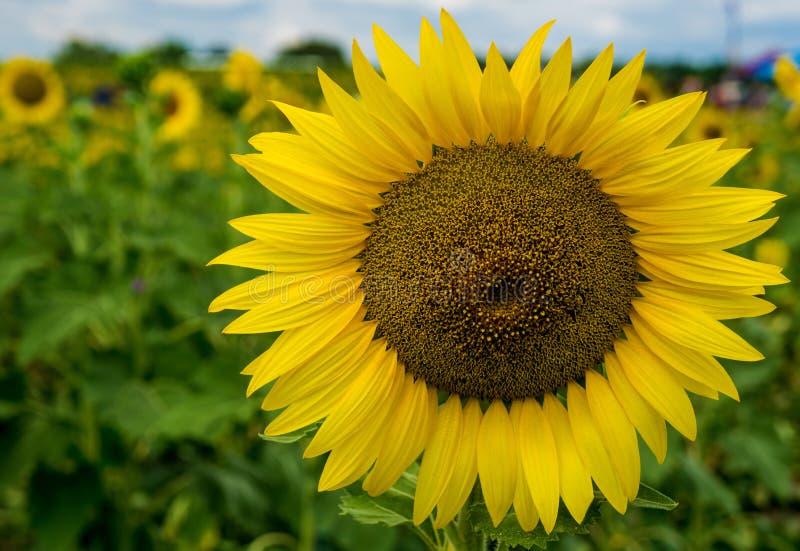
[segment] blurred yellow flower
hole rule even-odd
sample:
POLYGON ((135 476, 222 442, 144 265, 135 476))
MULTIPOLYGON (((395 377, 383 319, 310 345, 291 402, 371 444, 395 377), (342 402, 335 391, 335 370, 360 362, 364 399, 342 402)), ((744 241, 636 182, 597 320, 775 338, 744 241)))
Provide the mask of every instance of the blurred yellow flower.
POLYGON ((711 106, 705 106, 700 111, 697 116, 687 129, 684 134, 686 142, 693 142, 697 141, 722 138, 730 139, 732 132, 729 115, 718 108, 711 106))
POLYGON ((164 141, 170 141, 182 138, 197 125, 200 120, 202 105, 202 100, 199 92, 189 77, 176 71, 167 70, 158 74, 150 83, 150 93, 159 101, 163 122, 158 130, 158 139, 164 141))
POLYGON ((235 50, 230 54, 223 73, 223 84, 226 88, 243 94, 246 100, 238 112, 239 117, 246 122, 251 122, 262 113, 267 104, 268 95, 266 93, 263 75, 263 65, 251 54, 242 50, 235 50))
POLYGON ((786 118, 787 124, 793 127, 800 126, 800 71, 795 63, 787 56, 782 56, 777 61, 775 67, 774 80, 781 93, 793 103, 792 107, 788 113, 786 118))
POLYGON ((45 124, 51 121, 64 109, 64 88, 60 78, 51 65, 46 62, 25 58, 16 58, 5 63, 0 72, 0 102, 5 118, 13 122, 28 124, 45 124))
POLYGON ((633 99, 636 102, 643 102, 643 105, 649 105, 661 101, 665 99, 663 90, 658 80, 652 74, 646 73, 642 73, 641 79, 636 88, 633 99))
POLYGON ((225 66, 223 76, 223 85, 227 88, 237 91, 245 92, 249 95, 253 94, 261 85, 263 69, 262 65, 254 56, 247 52, 242 50, 235 50, 230 55, 225 66))
POLYGON ((778 238, 762 238, 756 243, 754 255, 756 260, 760 262, 785 266, 787 265, 790 255, 789 248, 783 240, 778 238))

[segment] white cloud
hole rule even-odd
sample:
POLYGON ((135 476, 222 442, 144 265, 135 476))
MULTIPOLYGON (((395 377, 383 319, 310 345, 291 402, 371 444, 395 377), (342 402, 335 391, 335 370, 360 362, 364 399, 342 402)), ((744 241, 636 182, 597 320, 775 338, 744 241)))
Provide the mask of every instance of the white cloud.
MULTIPOLYGON (((3 4, 3 20, 0 24, 0 58, 19 52, 40 55, 53 51, 70 36, 79 35, 133 49, 170 37, 182 39, 197 47, 223 43, 249 49, 261 57, 271 57, 282 45, 311 35, 333 39, 349 52, 351 37, 356 37, 367 55, 374 58, 371 36, 371 22, 377 22, 414 57, 418 49, 419 23, 422 15, 437 23, 440 7, 445 6, 458 20, 476 51, 484 53, 493 39, 508 56, 517 52, 535 29, 550 18, 559 20, 544 50, 551 53, 568 34, 573 37, 576 57, 592 56, 613 40, 619 60, 645 48, 657 58, 720 59, 724 56, 724 0, 701 2, 694 0, 561 0, 554 2, 515 0, 316 0, 63 0, 33 0, 3 4)), ((743 57, 754 57, 769 47, 798 47, 797 30, 800 26, 800 3, 795 0, 772 0, 768 2, 742 1, 741 19, 744 38, 743 57)))

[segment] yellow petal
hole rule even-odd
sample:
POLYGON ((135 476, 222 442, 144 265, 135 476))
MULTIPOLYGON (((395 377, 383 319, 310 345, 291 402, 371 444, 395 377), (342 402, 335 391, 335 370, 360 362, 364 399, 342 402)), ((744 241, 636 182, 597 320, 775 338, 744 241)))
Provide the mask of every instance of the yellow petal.
POLYGON ((374 360, 365 363, 359 375, 354 379, 347 392, 343 395, 339 404, 332 410, 318 430, 304 452, 304 457, 313 457, 329 451, 366 425, 382 426, 381 416, 385 416, 387 405, 391 403, 399 385, 402 381, 402 369, 397 367, 397 356, 395 350, 385 351, 386 344, 384 340, 373 341, 370 346, 376 350, 367 352, 374 360))
POLYGON ((313 165, 288 165, 265 154, 251 154, 249 155, 235 155, 231 157, 265 187, 279 197, 307 212, 327 214, 334 216, 351 216, 360 221, 372 221, 376 216, 369 211, 380 204, 380 198, 376 195, 371 197, 363 193, 357 193, 340 185, 334 180, 323 180, 328 174, 318 176, 313 165))
POLYGON ((608 455, 589 407, 585 391, 581 386, 574 382, 568 383, 567 408, 570 424, 579 455, 600 490, 611 505, 620 513, 624 513, 627 508, 627 500, 608 455))
POLYGON ((318 491, 332 491, 346 486, 358 480, 375 460, 375 441, 380 439, 381 435, 370 432, 363 435, 358 434, 352 438, 344 442, 332 450, 327 459, 318 483, 318 491))
POLYGON ((537 147, 545 142, 547 128, 552 116, 568 92, 570 81, 572 61, 572 49, 571 40, 568 38, 553 55, 531 91, 528 95, 523 106, 523 129, 531 147, 537 147))
POLYGON ((582 135, 589 127, 597 112, 605 92, 613 61, 613 45, 609 45, 590 65, 571 89, 562 103, 557 109, 548 125, 546 140, 546 147, 552 154, 572 157, 583 148, 582 135))
POLYGON ((491 131, 498 143, 503 144, 519 140, 521 136, 520 128, 521 106, 521 98, 511 79, 510 75, 502 56, 493 42, 487 54, 486 65, 480 88, 480 99, 481 109, 491 131))
POLYGON ((654 272, 660 279, 681 286, 715 290, 725 290, 729 287, 746 287, 783 284, 789 281, 780 273, 782 268, 749 260, 724 251, 688 254, 679 256, 655 254, 645 250, 637 251, 641 265, 648 270, 655 268, 654 272))
POLYGON ((418 168, 415 156, 406 146, 405 141, 400 138, 391 130, 369 114, 365 107, 353 98, 332 80, 322 69, 318 69, 319 80, 325 99, 339 126, 352 144, 375 163, 390 171, 399 171, 403 173, 416 172, 418 168))
POLYGON ((562 499, 570 513, 577 522, 581 523, 589 506, 595 498, 590 474, 580 457, 570 424, 568 413, 559 400, 552 394, 546 393, 544 397, 543 412, 552 430, 557 451, 558 458, 559 486, 562 499))
POLYGON ((623 491, 629 500, 633 500, 638 493, 640 478, 640 461, 636 434, 625 413, 604 376, 593 370, 587 370, 586 375, 586 394, 590 410, 621 485, 623 491))
MULTIPOLYGON (((664 150, 627 165, 612 176, 602 179, 601 187, 604 192, 617 196, 630 196, 633 202, 643 203, 642 195, 648 198, 652 196, 661 197, 668 194, 673 197, 679 189, 682 194, 688 191, 683 187, 676 187, 676 182, 690 180, 692 178, 683 178, 684 174, 700 167, 709 160, 724 142, 723 138, 682 145, 664 150)), ((692 180, 691 190, 699 189, 692 180)), ((659 204, 665 204, 662 199, 659 204)), ((624 202, 625 207, 630 203, 624 202)))
POLYGON ((256 307, 242 314, 223 329, 223 333, 242 334, 251 334, 285 330, 309 324, 332 315, 331 309, 347 308, 353 317, 363 302, 363 294, 358 288, 361 281, 361 274, 354 277, 330 276, 309 284, 302 282, 288 286, 285 293, 274 295, 256 307))
POLYGON ((418 480, 414 498, 413 521, 417 526, 428 517, 444 492, 452 476, 454 465, 454 456, 457 451, 463 428, 463 416, 460 398, 453 394, 448 399, 441 408, 438 413, 432 435, 425 450, 418 475, 418 480))
MULTIPOLYGON (((539 518, 525 473, 522 459, 518 460, 517 481, 513 504, 514 510, 519 524, 522 529, 526 531, 532 531, 539 522, 539 518)), ((514 400, 510 409, 509 414, 517 439, 520 440, 520 423, 523 406, 523 400, 514 400)), ((591 483, 589 480, 590 490, 591 492, 591 483)))
POLYGON ((471 397, 463 409, 463 429, 456 454, 453 459, 454 463, 452 476, 437 504, 436 518, 434 523, 434 528, 441 529, 454 519, 468 498, 474 486, 478 474, 477 457, 478 434, 481 424, 482 414, 479 402, 471 397))
MULTIPOLYGON (((293 345, 285 351, 284 356, 290 356, 291 360, 290 364, 299 366, 284 373, 272 387, 262 403, 262 408, 266 410, 280 409, 295 401, 301 400, 336 382, 340 378, 360 365, 375 332, 375 323, 356 322, 340 333, 329 343, 326 334, 319 331, 316 335, 317 339, 327 343, 321 346, 312 341, 307 348, 313 349, 309 354, 304 347, 293 345)), ((276 371, 275 365, 280 365, 280 361, 272 359, 272 362, 263 362, 265 372, 276 371)), ((257 371, 253 379, 258 384, 264 384, 264 380, 273 374, 263 375, 257 371)))
POLYGON ((310 287, 317 286, 324 274, 336 274, 346 277, 354 275, 360 266, 360 261, 350 260, 323 271, 317 270, 310 272, 278 272, 272 271, 238 285, 226 291, 213 300, 209 307, 209 312, 217 312, 225 309, 246 310, 254 308, 270 299, 279 293, 288 293, 288 287, 299 282, 310 287))
POLYGON ((673 369, 672 374, 677 382, 685 389, 690 392, 697 395, 715 400, 719 400, 719 393, 714 389, 687 376, 683 373, 673 369))
POLYGON ((253 156, 264 163, 270 173, 278 172, 282 173, 281 179, 290 181, 291 185, 299 189, 308 190, 313 194, 321 190, 326 191, 329 187, 334 191, 345 191, 359 198, 381 193, 389 189, 389 183, 382 181, 370 180, 362 174, 352 174, 339 165, 329 162, 318 153, 313 141, 306 137, 300 135, 281 132, 262 132, 250 138, 249 143, 264 154, 253 156))
POLYGON ((588 145, 601 139, 602 133, 629 109, 638 83, 640 79, 646 51, 642 51, 619 71, 608 83, 596 116, 581 140, 581 151, 588 145))
POLYGON ((386 435, 379 450, 374 467, 364 480, 363 487, 370 495, 375 496, 387 491, 400 477, 405 470, 421 453, 429 439, 438 407, 436 391, 431 387, 427 387, 422 379, 414 381, 413 375, 407 373, 404 392, 390 416, 387 426, 384 431, 386 435))
POLYGON ((229 221, 232 227, 250 237, 281 244, 289 247, 308 242, 314 246, 324 247, 328 250, 341 250, 363 243, 372 231, 364 225, 321 215, 286 213, 271 213, 246 216, 229 221))
POLYGON ((391 390, 388 395, 372 412, 370 416, 370 423, 359 424, 357 429, 352 431, 348 437, 335 445, 329 455, 319 481, 319 490, 324 491, 337 489, 350 484, 359 479, 375 460, 382 441, 390 436, 383 430, 386 418, 395 408, 395 404, 402 389, 404 378, 403 369, 395 369, 393 376, 387 373, 386 377, 394 379, 389 383, 391 390))
POLYGON ((663 419, 641 396, 626 377, 614 352, 607 352, 605 356, 605 367, 609 382, 614 394, 631 422, 636 428, 652 451, 659 463, 663 463, 667 449, 667 436, 665 423, 663 419))
POLYGON ((663 282, 649 281, 638 283, 638 290, 645 296, 659 296, 691 304, 700 308, 715 319, 721 320, 745 317, 757 317, 771 312, 775 309, 775 305, 763 299, 746 294, 721 291, 693 290, 677 287, 663 282))
POLYGON ((611 177, 637 159, 648 157, 668 146, 686 127, 697 112, 705 98, 705 94, 700 92, 687 94, 643 108, 622 118, 609 128, 604 139, 584 150, 579 161, 579 167, 592 171, 593 177, 600 179, 611 177))
POLYGON ((448 147, 454 144, 464 146, 468 146, 472 138, 462 123, 453 100, 452 84, 447 76, 448 72, 443 44, 428 20, 423 17, 421 26, 420 43, 420 71, 431 120, 426 122, 430 134, 437 145, 448 147))
POLYGON ((369 423, 361 423, 351 431, 347 438, 337 443, 332 449, 319 480, 319 491, 334 490, 351 484, 360 478, 375 460, 382 441, 390 436, 384 431, 384 421, 389 412, 393 409, 400 389, 403 384, 404 375, 402 369, 395 369, 390 385, 392 389, 381 406, 373 410, 369 423))
POLYGON ((344 373, 335 383, 304 399, 293 403, 281 412, 276 418, 271 421, 264 431, 265 436, 277 436, 297 431, 327 416, 334 407, 340 402, 342 395, 349 387, 359 372, 362 365, 348 373, 344 373))
POLYGON ((732 380, 723 367, 709 354, 704 354, 692 349, 671 342, 665 338, 648 323, 633 312, 631 318, 633 329, 654 354, 677 371, 699 382, 736 400, 740 398, 732 380))
MULTIPOLYGON (((666 202, 661 198, 657 200, 646 200, 635 203, 631 201, 625 204, 623 211, 626 216, 639 222, 650 225, 673 225, 691 224, 700 217, 709 224, 732 224, 746 222, 756 219, 768 212, 783 195, 769 190, 725 187, 711 187, 704 190, 673 198, 666 202)), ((634 196, 628 198, 633 200, 634 196)))
POLYGON ((216 265, 221 264, 249 268, 265 271, 269 268, 269 255, 274 249, 262 241, 254 240, 238 246, 225 252, 208 262, 208 265, 216 265))
MULTIPOLYGON (((646 187, 641 187, 637 197, 633 186, 623 193, 624 197, 618 199, 620 206, 624 208, 629 205, 646 204, 663 201, 665 197, 683 194, 687 192, 697 193, 707 191, 709 186, 716 182, 723 176, 747 154, 749 150, 739 149, 715 151, 706 159, 688 166, 683 170, 678 171, 670 178, 662 179, 657 182, 646 182, 646 187)), ((716 140, 710 140, 712 144, 716 140)), ((707 142, 699 142, 703 144, 707 142)))
POLYGON ((453 95, 453 101, 460 119, 468 134, 478 143, 483 143, 488 136, 489 130, 481 115, 478 101, 481 85, 481 70, 473 51, 454 19, 442 8, 440 15, 444 48, 446 75, 451 84, 451 91, 453 95))
POLYGON ((730 248, 754 239, 768 230, 777 222, 777 218, 773 218, 740 224, 690 224, 678 226, 655 226, 643 229, 631 236, 631 243, 636 247, 646 249, 654 253, 669 254, 681 254, 717 251, 730 248))
POLYGON ((512 66, 510 71, 510 75, 515 86, 524 100, 527 96, 538 80, 541 72, 540 68, 541 50, 548 34, 556 20, 552 20, 542 26, 531 36, 522 49, 512 66))
POLYGON ((404 174, 401 167, 388 168, 377 163, 366 153, 359 150, 346 136, 333 116, 306 110, 280 102, 275 101, 274 104, 286 117, 299 134, 307 138, 319 154, 328 162, 339 167, 352 176, 380 182, 390 182, 403 179, 404 174))
POLYGON ((535 399, 529 398, 524 400, 520 414, 520 425, 518 439, 520 455, 529 489, 544 529, 549 534, 552 530, 558 515, 559 495, 559 466, 555 440, 552 429, 539 404, 535 399))
POLYGON ((368 110, 396 132, 398 136, 402 136, 416 158, 425 163, 431 160, 432 153, 431 142, 423 123, 414 111, 389 84, 380 77, 354 40, 352 49, 353 69, 356 82, 363 102, 368 110))
POLYGON ((377 25, 373 25, 373 36, 376 52, 383 72, 389 85, 412 109, 427 127, 432 119, 423 88, 420 69, 414 61, 377 25))
POLYGON ((672 300, 655 296, 633 299, 634 310, 656 331, 668 339, 688 348, 717 356, 744 361, 757 361, 764 358, 761 354, 738 335, 697 308, 672 300))
POLYGON ((616 340, 615 349, 619 363, 627 379, 640 395, 669 423, 690 440, 695 440, 697 427, 693 408, 681 385, 676 381, 671 369, 653 354, 641 342, 634 340, 616 340))
POLYGON ((493 400, 482 419, 477 439, 477 465, 481 483, 481 487, 487 509, 495 527, 499 524, 505 516, 513 501, 516 489, 516 477, 518 466, 518 444, 505 406, 501 400, 493 400))

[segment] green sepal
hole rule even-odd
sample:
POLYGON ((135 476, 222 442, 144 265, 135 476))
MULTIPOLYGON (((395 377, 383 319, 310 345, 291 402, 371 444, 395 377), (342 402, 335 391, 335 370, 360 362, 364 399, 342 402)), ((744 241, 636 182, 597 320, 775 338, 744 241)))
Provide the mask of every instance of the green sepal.
MULTIPOLYGON (((668 496, 649 486, 640 483, 639 489, 636 498, 629 504, 631 507, 669 511, 675 509, 679 503, 668 496)), ((595 497, 596 501, 603 502, 607 501, 601 492, 595 490, 595 497)))
POLYGON ((266 441, 282 443, 291 443, 296 442, 315 432, 318 429, 319 423, 315 423, 296 431, 287 434, 275 436, 268 436, 262 433, 259 433, 259 438, 266 441))
POLYGON ((675 509, 679 504, 677 501, 653 488, 644 484, 640 484, 639 490, 636 498, 630 503, 631 507, 654 509, 668 511, 675 509))
POLYGON ((554 527, 550 534, 546 533, 540 522, 532 531, 527 532, 522 529, 513 510, 509 512, 497 527, 494 526, 483 501, 479 499, 469 509, 470 523, 475 531, 482 533, 487 537, 505 545, 510 548, 517 546, 527 549, 535 547, 545 549, 549 542, 559 540, 561 534, 588 534, 588 528, 600 518, 599 504, 596 500, 589 507, 582 523, 577 523, 562 504, 554 527))
POLYGON ((383 524, 389 526, 395 526, 412 522, 414 493, 417 479, 416 474, 405 472, 394 486, 379 496, 372 497, 365 493, 355 494, 348 492, 341 499, 339 504, 340 514, 352 516, 355 520, 363 524, 383 524))

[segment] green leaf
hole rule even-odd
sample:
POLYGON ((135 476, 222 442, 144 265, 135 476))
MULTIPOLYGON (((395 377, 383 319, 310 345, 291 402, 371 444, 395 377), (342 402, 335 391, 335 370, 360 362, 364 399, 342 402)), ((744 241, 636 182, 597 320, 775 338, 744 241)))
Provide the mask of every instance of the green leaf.
POLYGON ((372 497, 364 493, 356 495, 344 495, 339 503, 340 514, 352 516, 355 520, 363 524, 383 524, 387 526, 395 526, 412 522, 414 491, 416 484, 416 472, 406 472, 390 490, 377 497, 372 497))
POLYGON ((339 505, 341 515, 349 515, 362 524, 383 524, 391 527, 411 522, 410 513, 403 511, 407 508, 400 500, 388 498, 381 496, 374 498, 366 494, 343 496, 339 505))
POLYGON ((67 474, 51 471, 38 471, 32 479, 29 490, 31 517, 31 524, 36 540, 35 550, 56 551, 74 549, 79 537, 96 512, 102 497, 102 489, 98 473, 87 465, 73 473, 67 474))
POLYGON ((0 265, 4 266, 0 274, 0 296, 17 286, 23 279, 28 272, 35 270, 45 265, 50 259, 50 255, 43 252, 33 252, 16 249, 5 251, 0 258, 0 265))
POLYGON ((483 501, 478 501, 469 508, 470 521, 476 531, 483 533, 488 537, 511 548, 518 546, 529 550, 533 547, 546 548, 549 542, 559 540, 560 536, 566 534, 588 534, 587 527, 592 525, 600 516, 599 505, 597 501, 591 504, 581 524, 577 523, 563 505, 559 508, 559 513, 554 528, 548 535, 540 523, 530 532, 524 531, 520 526, 514 512, 510 511, 498 526, 494 526, 483 501))
POLYGON ((284 435, 274 436, 268 436, 262 433, 258 435, 262 440, 281 443, 292 443, 300 440, 317 430, 319 423, 314 424, 296 431, 284 435))
POLYGON ((670 511, 674 509, 678 506, 678 502, 666 495, 644 484, 640 484, 639 490, 636 498, 631 502, 631 506, 635 507, 670 511))

